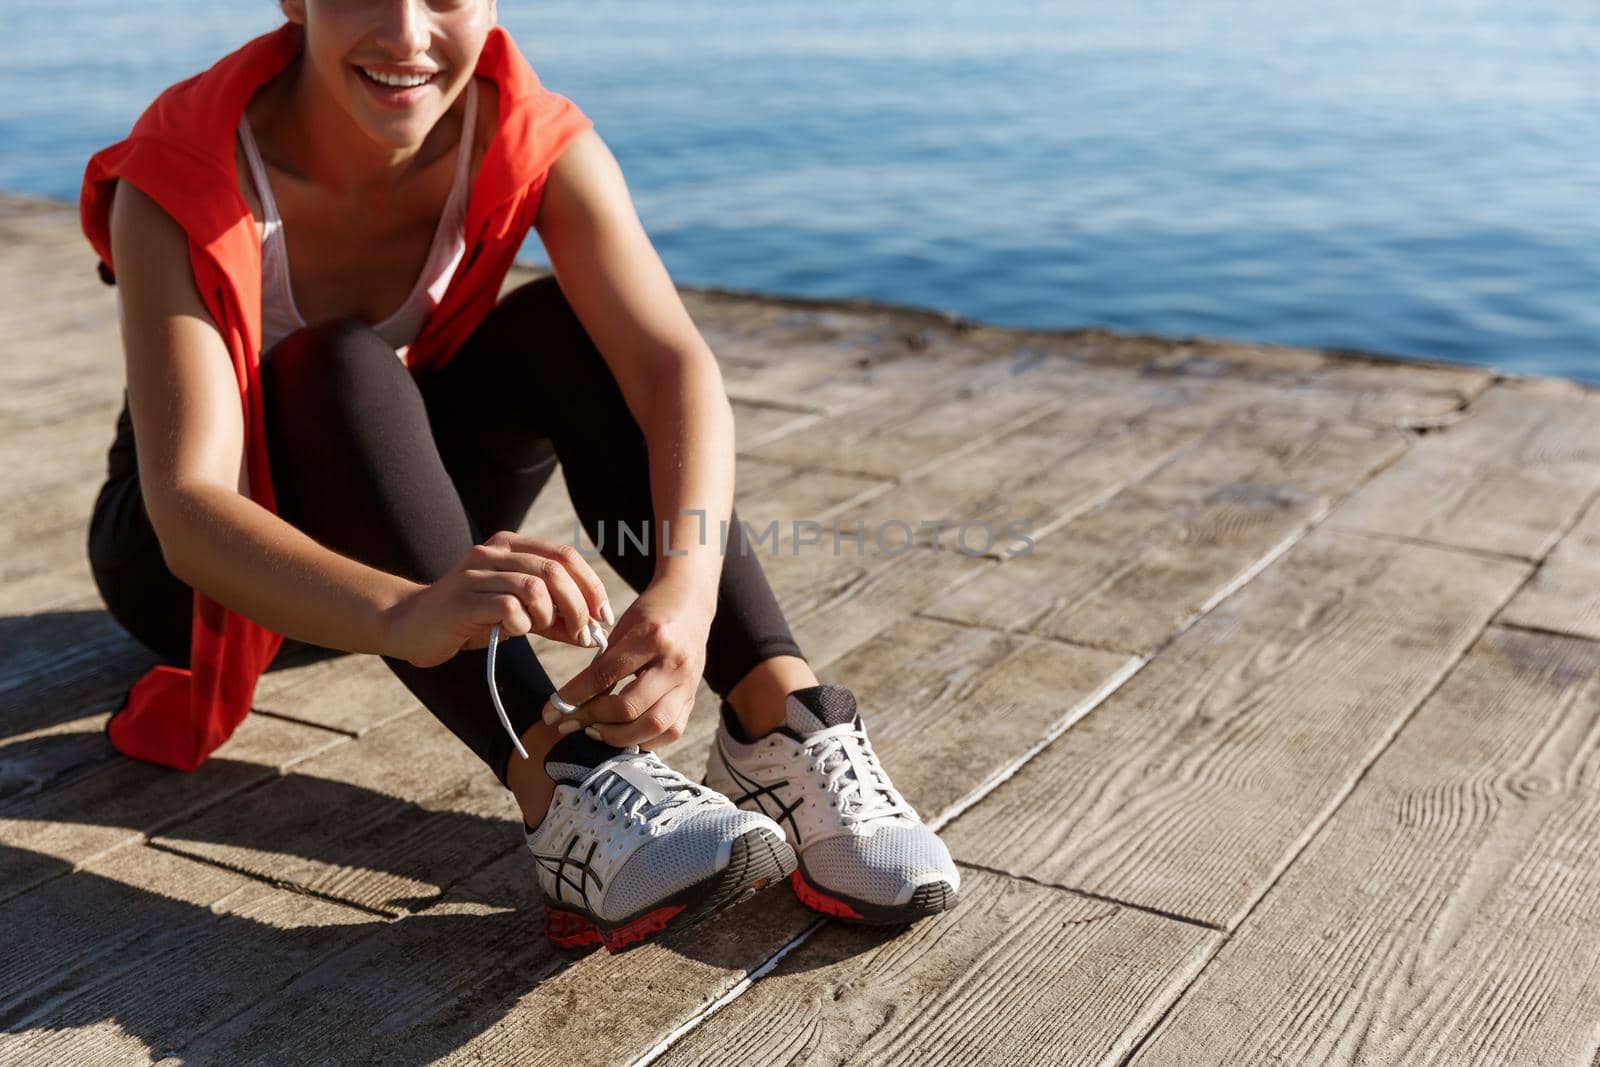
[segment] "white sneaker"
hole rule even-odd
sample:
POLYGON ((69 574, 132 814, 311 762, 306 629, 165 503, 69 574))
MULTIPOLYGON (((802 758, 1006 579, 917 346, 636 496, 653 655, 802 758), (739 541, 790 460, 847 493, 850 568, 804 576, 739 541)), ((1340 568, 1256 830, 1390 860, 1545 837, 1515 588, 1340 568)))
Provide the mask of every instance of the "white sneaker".
POLYGON ((536 829, 525 830, 526 844, 537 861, 539 884, 545 899, 545 933, 560 948, 602 943, 613 953, 662 931, 682 927, 747 898, 795 870, 796 860, 781 828, 766 816, 738 809, 725 796, 679 775, 652 753, 633 747, 617 750, 576 735, 558 742, 544 766, 556 785, 550 808, 536 829))
POLYGON ((709 761, 706 783, 746 810, 766 814, 783 825, 800 861, 790 880, 797 897, 810 908, 835 917, 866 923, 904 923, 949 909, 956 903, 960 877, 945 845, 896 790, 871 747, 852 692, 842 685, 824 684, 795 691, 786 698, 786 724, 765 737, 747 742, 730 705, 722 704, 722 719, 709 761))

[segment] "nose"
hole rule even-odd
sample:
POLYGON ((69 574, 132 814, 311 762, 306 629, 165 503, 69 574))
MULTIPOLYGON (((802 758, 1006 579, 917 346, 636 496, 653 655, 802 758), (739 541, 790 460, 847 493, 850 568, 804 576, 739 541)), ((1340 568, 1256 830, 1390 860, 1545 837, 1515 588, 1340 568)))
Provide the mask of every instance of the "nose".
POLYGON ((432 27, 426 0, 393 0, 386 5, 376 37, 376 42, 399 58, 409 58, 426 51, 430 43, 432 27))

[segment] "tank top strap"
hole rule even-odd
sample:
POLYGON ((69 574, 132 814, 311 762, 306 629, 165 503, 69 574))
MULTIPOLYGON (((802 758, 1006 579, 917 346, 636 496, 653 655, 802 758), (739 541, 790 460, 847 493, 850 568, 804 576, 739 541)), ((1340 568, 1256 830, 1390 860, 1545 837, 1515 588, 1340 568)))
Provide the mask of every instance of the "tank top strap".
POLYGON ((273 231, 281 221, 278 213, 278 209, 267 178, 263 161, 246 115, 242 113, 238 127, 241 142, 244 148, 254 187, 262 205, 264 228, 269 232, 273 231))

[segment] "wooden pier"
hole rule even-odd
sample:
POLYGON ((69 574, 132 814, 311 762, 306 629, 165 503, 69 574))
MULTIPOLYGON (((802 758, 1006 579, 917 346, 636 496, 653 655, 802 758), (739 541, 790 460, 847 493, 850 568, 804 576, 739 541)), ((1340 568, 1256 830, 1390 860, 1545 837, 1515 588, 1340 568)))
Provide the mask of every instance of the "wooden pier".
MULTIPOLYGON (((102 735, 107 714, 153 659, 103 611, 83 548, 124 382, 114 291, 99 280, 73 204, 0 196, 0 491, 5 499, 0 630, 0 1063, 912 1064, 1595 1063, 1600 1022, 1600 393, 1566 382, 1304 349, 1109 334, 999 329, 907 309, 685 290, 685 301, 720 360, 738 418, 737 507, 754 530, 778 527, 763 564, 818 675, 853 687, 887 768, 963 867, 957 910, 904 929, 861 929, 818 918, 780 887, 674 938, 616 956, 554 951, 541 933, 533 872, 509 794, 372 656, 306 658, 263 675, 252 716, 200 771, 184 775, 120 757, 102 735)), ((704 685, 690 733, 663 756, 696 779, 703 769, 716 700, 704 685)), ((575 520, 560 479, 552 479, 525 528, 570 542, 575 520)), ((538 642, 552 677, 565 681, 591 653, 538 642)), ((619 613, 634 593, 597 559, 619 613)))

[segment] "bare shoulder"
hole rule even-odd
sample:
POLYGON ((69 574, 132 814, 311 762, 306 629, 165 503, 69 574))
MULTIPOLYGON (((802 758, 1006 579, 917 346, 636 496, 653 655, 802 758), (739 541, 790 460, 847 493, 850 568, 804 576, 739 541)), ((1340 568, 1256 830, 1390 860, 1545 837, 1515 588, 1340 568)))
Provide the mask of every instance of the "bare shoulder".
POLYGON ((150 278, 163 279, 168 286, 187 278, 189 289, 194 288, 186 234, 178 222, 151 197, 130 181, 122 180, 115 185, 109 222, 112 251, 120 287, 127 293, 127 282, 132 281, 137 289, 148 291, 150 278), (135 264, 138 269, 130 271, 125 268, 135 264))
POLYGON ((609 148, 594 128, 590 127, 575 135, 553 164, 547 178, 536 224, 541 230, 583 222, 592 222, 609 215, 630 215, 634 208, 620 166, 609 148))

